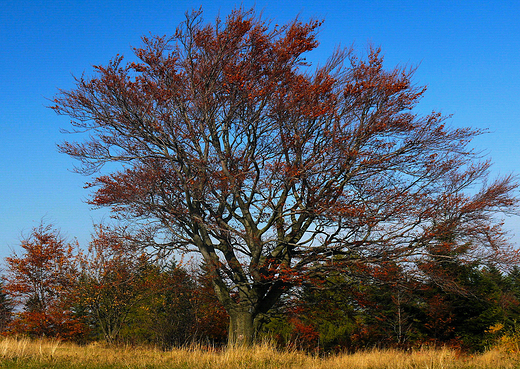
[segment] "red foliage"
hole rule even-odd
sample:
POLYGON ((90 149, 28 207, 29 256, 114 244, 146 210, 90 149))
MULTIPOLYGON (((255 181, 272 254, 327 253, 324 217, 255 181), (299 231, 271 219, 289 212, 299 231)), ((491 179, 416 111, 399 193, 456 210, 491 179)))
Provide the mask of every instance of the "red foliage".
POLYGON ((312 324, 307 324, 301 321, 298 316, 294 316, 289 319, 289 323, 293 326, 293 330, 291 332, 290 345, 294 345, 297 349, 312 350, 316 350, 319 346, 319 340, 320 334, 312 324))
POLYGON ((60 150, 82 161, 84 173, 92 173, 107 162, 125 164, 125 170, 98 177, 88 186, 97 188, 91 203, 108 207, 125 217, 154 220, 170 238, 163 247, 199 252, 211 268, 212 282, 224 308, 257 317, 269 310, 287 290, 300 282, 302 274, 328 270, 331 255, 343 255, 348 263, 366 264, 368 269, 390 260, 404 264, 417 261, 436 246, 445 224, 455 236, 452 249, 465 244, 468 259, 510 262, 519 256, 511 251, 495 215, 502 210, 514 210, 518 202, 512 193, 517 187, 516 178, 506 177, 493 182, 487 181, 490 162, 481 162, 467 144, 482 131, 465 128, 455 130, 445 124, 446 117, 434 112, 424 117, 412 112, 426 90, 413 84, 414 68, 383 69, 383 56, 378 48, 369 48, 367 58, 359 59, 348 49, 337 51, 322 66, 311 71, 303 56, 318 46, 316 36, 321 22, 294 22, 274 28, 251 12, 236 11, 213 25, 202 24, 200 11, 189 15, 172 37, 143 38, 144 46, 134 50, 139 62, 126 63, 119 55, 105 66, 97 66, 94 78, 79 77, 73 90, 60 92, 53 108, 57 113, 68 115, 79 132, 90 132, 87 142, 64 142, 60 150))
POLYGON ((72 312, 74 285, 77 279, 77 256, 74 252, 75 245, 66 243, 55 228, 43 224, 33 230, 29 237, 21 242, 21 247, 24 252, 19 256, 15 253, 11 256, 6 258, 7 270, 5 289, 13 298, 21 310, 10 324, 9 332, 16 334, 25 334, 35 336, 55 336, 67 339, 78 339, 83 336, 87 329, 80 319, 76 318, 72 312))
POLYGON ((31 311, 24 311, 16 315, 16 319, 13 320, 8 329, 7 334, 23 335, 27 335, 31 337, 57 337, 64 340, 81 341, 85 338, 89 331, 88 327, 83 320, 75 316, 70 311, 54 310, 49 312, 31 311))

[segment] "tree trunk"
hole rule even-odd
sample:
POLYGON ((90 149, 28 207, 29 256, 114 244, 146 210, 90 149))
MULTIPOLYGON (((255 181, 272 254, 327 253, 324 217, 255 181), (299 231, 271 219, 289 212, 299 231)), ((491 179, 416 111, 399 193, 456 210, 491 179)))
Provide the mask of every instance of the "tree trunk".
POLYGON ((254 317, 249 309, 237 309, 229 312, 230 318, 229 328, 228 343, 231 346, 247 346, 252 344, 254 340, 255 333, 254 326, 254 317))

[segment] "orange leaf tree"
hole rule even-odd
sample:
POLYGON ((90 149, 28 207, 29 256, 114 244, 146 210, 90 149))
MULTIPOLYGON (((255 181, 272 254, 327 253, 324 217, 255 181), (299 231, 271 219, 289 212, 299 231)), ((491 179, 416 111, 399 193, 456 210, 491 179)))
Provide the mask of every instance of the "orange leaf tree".
MULTIPOLYGON (((96 188, 92 204, 111 207, 125 217, 143 220, 161 234, 163 248, 199 252, 210 269, 215 291, 230 316, 229 342, 251 342, 256 321, 276 303, 281 295, 308 275, 326 267, 325 259, 341 255, 343 264, 373 265, 383 261, 418 258, 440 240, 433 235, 442 223, 457 230, 467 228, 463 243, 470 243, 471 257, 497 257, 488 251, 507 247, 499 226, 494 225, 494 212, 516 206, 512 192, 516 187, 513 177, 504 178, 468 193, 488 177, 489 162, 479 162, 467 144, 481 132, 469 129, 453 129, 445 125, 445 118, 436 112, 422 117, 413 111, 425 90, 412 84, 413 68, 384 69, 382 55, 371 47, 366 58, 358 58, 349 50, 338 50, 320 67, 312 69, 303 56, 318 46, 316 37, 320 22, 303 23, 297 20, 283 26, 272 26, 251 12, 238 10, 212 24, 203 24, 200 11, 190 14, 171 37, 143 38, 144 46, 133 50, 139 60, 125 63, 119 55, 106 66, 96 66, 96 76, 76 78, 76 88, 60 92, 53 107, 57 113, 71 116, 73 126, 80 132, 90 132, 85 140, 63 143, 60 150, 82 161, 81 171, 91 175, 104 164, 113 162, 125 165, 120 171, 98 177, 88 186, 96 188)), ((158 241, 158 236, 149 236, 148 241, 158 241)))
POLYGON ((20 246, 23 250, 23 255, 14 254, 6 258, 7 266, 7 273, 4 287, 7 293, 12 297, 18 308, 10 328, 13 333, 25 334, 37 336, 58 336, 64 338, 81 338, 85 331, 85 326, 73 313, 72 309, 73 305, 72 297, 77 277, 77 257, 74 244, 65 242, 57 230, 50 225, 41 225, 33 229, 29 237, 22 241, 20 246))

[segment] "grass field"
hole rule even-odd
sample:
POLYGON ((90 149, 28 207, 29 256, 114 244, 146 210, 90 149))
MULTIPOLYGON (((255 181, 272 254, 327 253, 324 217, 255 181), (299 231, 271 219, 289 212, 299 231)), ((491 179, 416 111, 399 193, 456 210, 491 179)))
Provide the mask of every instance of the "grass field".
POLYGON ((296 351, 283 351, 277 350, 266 344, 248 348, 234 348, 223 350, 215 350, 193 347, 165 352, 157 349, 138 347, 110 347, 99 343, 81 346, 54 340, 36 340, 5 338, 0 340, 0 368, 58 368, 62 369, 69 368, 112 368, 175 369, 179 368, 194 369, 225 369, 260 368, 264 369, 285 368, 345 369, 352 368, 374 369, 383 368, 396 368, 400 369, 417 368, 442 369, 461 368, 520 368, 520 354, 501 349, 495 349, 479 355, 460 355, 449 349, 423 349, 411 352, 404 352, 392 350, 375 350, 353 354, 334 355, 322 358, 296 351))

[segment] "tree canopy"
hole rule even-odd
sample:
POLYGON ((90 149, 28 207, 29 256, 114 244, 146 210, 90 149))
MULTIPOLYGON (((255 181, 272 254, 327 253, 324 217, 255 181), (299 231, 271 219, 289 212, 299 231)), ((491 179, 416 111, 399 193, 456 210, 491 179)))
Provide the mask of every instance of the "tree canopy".
POLYGON ((516 211, 516 179, 511 176, 489 180, 490 161, 481 161, 470 145, 472 139, 483 132, 467 128, 451 128, 445 117, 436 112, 423 116, 413 110, 427 89, 413 84, 414 68, 401 67, 385 70, 380 49, 369 47, 366 57, 357 56, 351 49, 338 49, 320 66, 313 68, 304 56, 318 46, 317 34, 321 23, 296 20, 280 27, 263 20, 252 11, 238 10, 212 24, 204 24, 201 12, 190 13, 171 37, 143 37, 143 47, 133 48, 137 60, 126 62, 119 54, 105 66, 96 66, 94 77, 77 77, 75 89, 58 93, 53 108, 58 114, 70 115, 75 132, 88 132, 88 138, 62 143, 59 150, 80 160, 78 171, 91 175, 106 163, 122 163, 121 169, 97 177, 87 185, 95 190, 91 203, 97 206, 108 206, 127 219, 139 220, 148 225, 147 242, 163 249, 200 252, 209 271, 217 295, 230 316, 230 342, 249 342, 254 335, 255 324, 290 288, 337 267, 357 278, 385 271, 389 262, 401 264, 411 273, 442 281, 432 266, 438 259, 457 258, 462 262, 507 263, 517 259, 495 214, 516 211))

